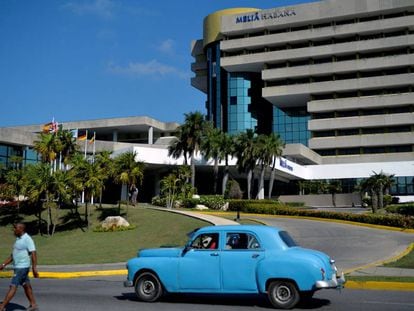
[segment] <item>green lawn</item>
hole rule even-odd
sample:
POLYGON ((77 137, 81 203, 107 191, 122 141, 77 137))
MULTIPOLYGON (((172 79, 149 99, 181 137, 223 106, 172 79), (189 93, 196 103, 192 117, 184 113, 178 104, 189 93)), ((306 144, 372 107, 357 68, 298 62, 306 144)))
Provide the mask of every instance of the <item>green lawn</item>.
MULTIPOLYGON (((108 215, 117 210, 115 206, 107 206, 100 210, 92 207, 91 219, 93 223, 89 230, 74 229, 57 233, 52 237, 37 235, 32 235, 37 247, 39 265, 98 263, 105 263, 124 262, 135 255, 140 248, 165 246, 184 245, 187 239, 186 234, 196 228, 205 226, 209 223, 192 218, 172 213, 136 207, 128 209, 128 221, 137 228, 132 230, 116 232, 94 232, 93 228, 99 223, 99 218, 103 215, 108 215)), ((9 216, 2 212, 0 216, 0 220, 3 225, 0 228, 0 260, 4 260, 10 253, 15 239, 11 224, 5 224, 9 216)), ((23 221, 32 221, 35 216, 26 216, 23 221)), ((70 211, 60 211, 61 217, 70 211)), ((121 210, 125 213, 125 207, 121 210)))
POLYGON ((386 267, 392 267, 401 268, 414 269, 414 247, 407 255, 403 257, 396 261, 385 264, 383 265, 386 267))

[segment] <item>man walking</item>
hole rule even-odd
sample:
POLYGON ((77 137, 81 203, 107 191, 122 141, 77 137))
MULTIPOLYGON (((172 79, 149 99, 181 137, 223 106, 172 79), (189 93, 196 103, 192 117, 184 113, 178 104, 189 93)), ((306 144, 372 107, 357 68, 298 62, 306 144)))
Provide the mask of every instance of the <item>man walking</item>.
POLYGON ((32 271, 35 278, 39 277, 37 269, 37 257, 34 243, 32 239, 25 231, 25 224, 19 223, 14 225, 14 233, 16 237, 16 241, 13 248, 13 253, 0 266, 0 271, 4 269, 4 267, 13 262, 14 271, 9 290, 0 306, 0 311, 5 311, 5 308, 14 296, 19 285, 23 286, 26 296, 29 301, 30 305, 27 309, 33 311, 38 310, 28 275, 30 270, 30 266, 32 266, 32 271))

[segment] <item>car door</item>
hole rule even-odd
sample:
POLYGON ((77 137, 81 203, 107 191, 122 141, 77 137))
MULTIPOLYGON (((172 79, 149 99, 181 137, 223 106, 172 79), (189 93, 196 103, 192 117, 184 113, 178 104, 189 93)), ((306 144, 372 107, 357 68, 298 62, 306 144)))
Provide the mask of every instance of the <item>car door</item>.
POLYGON ((258 262, 264 258, 264 252, 257 238, 253 233, 243 232, 228 232, 226 235, 226 246, 221 255, 221 268, 222 276, 223 292, 257 292, 256 269, 258 262))
POLYGON ((180 291, 195 292, 218 292, 221 288, 220 266, 219 245, 219 233, 202 233, 195 237, 190 248, 180 259, 178 270, 178 283, 180 291))

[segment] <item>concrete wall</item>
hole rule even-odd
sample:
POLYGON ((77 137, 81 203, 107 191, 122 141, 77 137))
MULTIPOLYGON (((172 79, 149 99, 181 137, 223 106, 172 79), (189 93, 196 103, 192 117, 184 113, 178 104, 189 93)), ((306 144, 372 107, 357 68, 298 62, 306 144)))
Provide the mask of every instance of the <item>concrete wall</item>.
MULTIPOLYGON (((304 202, 305 206, 314 207, 332 207, 332 194, 322 194, 318 195, 316 194, 314 195, 298 195, 280 196, 279 200, 283 202, 304 202)), ((336 207, 352 207, 352 205, 357 206, 361 206, 361 199, 359 193, 354 193, 350 194, 336 194, 336 207)))

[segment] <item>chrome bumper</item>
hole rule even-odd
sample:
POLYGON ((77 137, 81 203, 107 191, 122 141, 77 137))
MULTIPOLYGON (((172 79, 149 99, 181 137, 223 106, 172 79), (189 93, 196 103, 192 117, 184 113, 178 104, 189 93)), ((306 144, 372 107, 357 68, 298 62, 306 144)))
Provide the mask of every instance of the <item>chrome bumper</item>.
POLYGON ((134 286, 132 281, 127 280, 123 282, 124 287, 133 287, 134 286))
POLYGON ((346 281, 344 274, 343 272, 339 278, 336 274, 333 274, 331 280, 323 281, 317 281, 315 285, 316 288, 319 289, 338 288, 342 288, 346 281))

